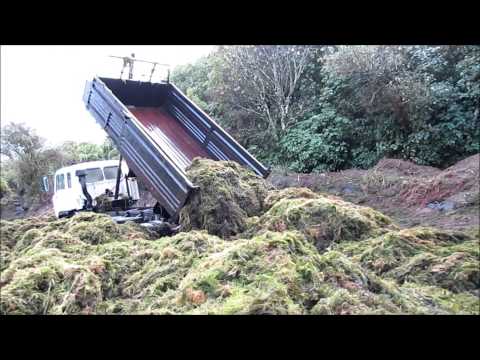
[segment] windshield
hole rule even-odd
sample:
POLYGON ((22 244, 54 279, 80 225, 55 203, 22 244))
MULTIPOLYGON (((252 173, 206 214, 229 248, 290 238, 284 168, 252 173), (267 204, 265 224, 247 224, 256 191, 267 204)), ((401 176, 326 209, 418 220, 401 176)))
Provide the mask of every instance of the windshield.
POLYGON ((105 179, 109 180, 112 179, 116 179, 117 176, 118 166, 110 166, 104 168, 105 179))
POLYGON ((91 183, 104 180, 103 175, 103 174, 100 168, 93 168, 91 169, 87 169, 85 170, 86 176, 86 181, 87 183, 91 183))

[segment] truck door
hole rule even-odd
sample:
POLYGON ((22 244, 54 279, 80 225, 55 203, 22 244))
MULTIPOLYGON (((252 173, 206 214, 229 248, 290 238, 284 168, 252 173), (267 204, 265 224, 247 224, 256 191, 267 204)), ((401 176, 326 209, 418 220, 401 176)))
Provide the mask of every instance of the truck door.
POLYGON ((82 205, 80 199, 81 195, 79 192, 79 187, 74 185, 73 181, 78 181, 72 174, 71 172, 67 172, 63 174, 57 174, 55 178, 55 192, 53 196, 53 201, 55 212, 57 216, 61 212, 69 212, 73 210, 81 209, 82 205))
MULTIPOLYGON (((118 172, 118 168, 117 164, 112 166, 107 166, 103 168, 105 179, 109 186, 112 186, 114 190, 116 186, 116 181, 118 172)), ((127 190, 125 181, 124 169, 121 167, 119 194, 122 194, 127 195, 127 190)))
POLYGON ((110 189, 111 187, 108 181, 105 180, 102 169, 99 167, 95 168, 90 168, 85 170, 86 176, 86 182, 87 190, 93 200, 98 196, 105 193, 105 189, 110 189))
POLYGON ((69 211, 70 210, 67 197, 66 198, 65 179, 65 174, 56 174, 55 179, 54 188, 55 192, 52 199, 53 201, 55 214, 56 214, 57 218, 61 212, 69 211))

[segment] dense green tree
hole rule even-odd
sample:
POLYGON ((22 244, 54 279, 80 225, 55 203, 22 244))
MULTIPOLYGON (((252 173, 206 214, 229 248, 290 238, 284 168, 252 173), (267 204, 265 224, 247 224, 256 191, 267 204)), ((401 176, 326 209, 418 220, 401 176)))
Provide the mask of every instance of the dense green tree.
POLYGON ((194 64, 175 69, 173 81, 238 140, 258 157, 272 165, 282 165, 298 171, 335 170, 351 167, 369 167, 385 156, 412 160, 420 164, 447 166, 466 156, 479 152, 480 72, 480 46, 231 46, 218 48, 216 52, 194 64))
POLYGON ((41 174, 44 163, 44 158, 42 155, 42 151, 44 144, 44 140, 35 133, 34 131, 23 124, 9 123, 2 128, 1 135, 2 174, 2 176, 6 176, 5 181, 21 194, 25 193, 29 196, 35 196, 40 192, 40 188, 32 179, 38 179, 41 174))
POLYGON ((52 174, 59 168, 81 162, 100 160, 117 159, 119 154, 111 139, 107 138, 104 143, 100 145, 89 143, 78 143, 69 141, 57 146, 47 147, 44 140, 36 134, 34 130, 23 124, 9 123, 1 128, 1 151, 2 159, 1 164, 0 193, 5 193, 10 189, 31 200, 37 197, 41 192, 40 180, 42 176, 52 174))
POLYGON ((329 80, 327 88, 333 89, 320 105, 334 106, 339 113, 358 125, 356 131, 362 141, 353 145, 362 151, 362 155, 357 154, 352 159, 352 165, 365 167, 370 166, 384 156, 395 157, 413 160, 418 163, 439 166, 447 166, 467 155, 478 152, 478 78, 479 71, 478 64, 479 48, 462 46, 437 47, 417 46, 382 46, 356 47, 343 47, 333 55, 327 56, 325 70, 329 80))

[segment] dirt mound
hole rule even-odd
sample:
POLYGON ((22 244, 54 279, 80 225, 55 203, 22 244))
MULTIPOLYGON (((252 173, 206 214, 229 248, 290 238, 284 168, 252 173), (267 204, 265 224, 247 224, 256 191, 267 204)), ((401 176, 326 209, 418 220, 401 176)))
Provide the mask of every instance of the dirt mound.
POLYGON ((480 166, 479 159, 480 155, 474 155, 442 171, 436 175, 425 179, 414 179, 405 186, 399 196, 406 201, 409 205, 425 206, 430 203, 448 200, 452 201, 452 207, 478 203, 480 166))
POLYGON ((479 168, 480 164, 480 154, 476 154, 464 159, 460 161, 448 168, 443 171, 449 172, 447 171, 460 172, 465 172, 465 171, 470 173, 473 175, 478 175, 479 168))
POLYGON ((423 176, 421 177, 432 176, 437 174, 441 171, 434 167, 418 165, 406 160, 396 159, 384 158, 377 163, 373 169, 375 171, 383 172, 392 174, 396 174, 398 176, 423 176))
POLYGON ((258 215, 263 211, 265 198, 269 187, 263 179, 247 169, 234 162, 195 158, 186 172, 188 178, 200 188, 192 194, 187 204, 180 212, 180 223, 184 231, 195 229, 203 229, 214 235, 218 235, 226 238, 240 233, 246 230, 246 218, 258 215))

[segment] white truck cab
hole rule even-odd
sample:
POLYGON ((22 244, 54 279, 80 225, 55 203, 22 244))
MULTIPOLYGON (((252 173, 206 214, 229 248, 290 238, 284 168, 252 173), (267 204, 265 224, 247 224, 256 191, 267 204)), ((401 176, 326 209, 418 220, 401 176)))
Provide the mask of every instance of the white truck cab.
MULTIPOLYGON (((66 216, 84 208, 86 200, 79 178, 75 173, 79 170, 85 171, 86 188, 93 201, 93 206, 95 206, 95 198, 100 195, 105 194, 107 190, 115 192, 116 183, 119 160, 107 160, 102 161, 85 162, 62 168, 56 171, 54 177, 54 194, 52 199, 55 215, 58 218, 66 216)), ((139 200, 139 195, 138 185, 136 179, 131 177, 126 178, 124 174, 128 174, 129 170, 124 160, 121 164, 121 173, 119 190, 119 194, 125 195, 129 194, 132 200, 139 200)))

